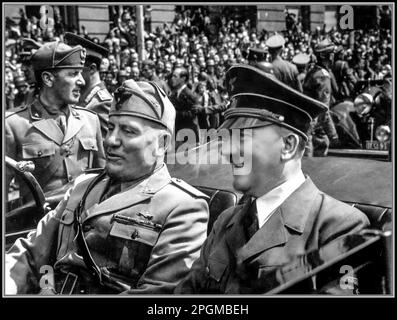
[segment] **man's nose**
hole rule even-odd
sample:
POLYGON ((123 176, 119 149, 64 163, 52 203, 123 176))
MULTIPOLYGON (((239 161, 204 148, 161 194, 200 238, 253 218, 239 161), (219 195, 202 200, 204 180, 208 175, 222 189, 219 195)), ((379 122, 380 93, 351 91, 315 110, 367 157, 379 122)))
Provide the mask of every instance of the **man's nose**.
POLYGON ((81 73, 80 73, 78 78, 77 80, 77 84, 80 86, 85 86, 85 81, 81 73))
POLYGON ((109 130, 104 141, 104 146, 107 147, 116 147, 120 146, 121 142, 119 138, 118 130, 114 129, 113 130, 109 130))

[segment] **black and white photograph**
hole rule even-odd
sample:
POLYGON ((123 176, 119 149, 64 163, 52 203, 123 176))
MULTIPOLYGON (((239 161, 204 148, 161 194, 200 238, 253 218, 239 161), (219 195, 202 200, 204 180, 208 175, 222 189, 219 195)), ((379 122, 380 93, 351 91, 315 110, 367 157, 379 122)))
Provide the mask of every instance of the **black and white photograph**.
POLYGON ((165 313, 182 319, 193 315, 248 315, 248 306, 235 298, 230 304, 199 304, 200 298, 250 297, 255 298, 309 297, 394 298, 394 220, 393 216, 395 99, 393 92, 395 3, 257 3, 148 3, 73 3, 7 2, 2 4, 3 132, 2 297, 8 299, 29 298, 77 298, 196 297, 197 306, 164 308, 153 303, 143 313, 160 319, 165 313))

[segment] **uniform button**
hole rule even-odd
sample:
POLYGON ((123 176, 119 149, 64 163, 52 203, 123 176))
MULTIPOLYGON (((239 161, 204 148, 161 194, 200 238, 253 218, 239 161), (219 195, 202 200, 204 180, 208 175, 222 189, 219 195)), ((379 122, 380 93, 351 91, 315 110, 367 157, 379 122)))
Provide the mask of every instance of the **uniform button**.
POLYGON ((205 269, 206 273, 209 274, 210 270, 208 265, 205 269))
POLYGON ((72 179, 72 175, 68 175, 68 181, 70 182, 72 179))
POLYGON ((37 154, 40 158, 42 155, 42 151, 38 151, 37 154))
POLYGON ((83 231, 86 232, 90 231, 93 227, 92 226, 88 224, 89 225, 84 225, 83 227, 83 231))

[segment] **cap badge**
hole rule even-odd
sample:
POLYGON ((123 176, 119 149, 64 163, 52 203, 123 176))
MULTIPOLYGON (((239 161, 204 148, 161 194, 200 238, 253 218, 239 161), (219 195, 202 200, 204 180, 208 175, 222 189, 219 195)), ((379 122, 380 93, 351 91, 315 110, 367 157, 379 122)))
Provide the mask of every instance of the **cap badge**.
POLYGON ((80 53, 81 60, 81 64, 82 64, 84 65, 87 53, 86 54, 86 49, 83 48, 80 53))

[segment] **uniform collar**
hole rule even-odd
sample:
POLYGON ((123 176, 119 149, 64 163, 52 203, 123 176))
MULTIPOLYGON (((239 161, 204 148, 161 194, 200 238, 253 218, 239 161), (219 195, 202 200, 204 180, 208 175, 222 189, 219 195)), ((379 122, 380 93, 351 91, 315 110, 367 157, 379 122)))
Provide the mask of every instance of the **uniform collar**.
MULTIPOLYGON (((274 215, 280 214, 283 221, 283 224, 289 228, 301 233, 303 232, 307 219, 312 209, 312 206, 316 196, 320 192, 312 181, 310 177, 306 176, 304 181, 277 209, 274 215)), ((235 207, 233 216, 227 224, 227 228, 229 228, 236 224, 240 226, 245 213, 249 209, 251 202, 249 198, 247 201, 240 205, 235 207)))
POLYGON ((298 187, 304 183, 305 177, 300 169, 299 172, 280 185, 264 195, 256 199, 257 212, 258 216, 259 228, 266 222, 272 212, 284 202, 298 187))
MULTIPOLYGON (((35 98, 33 102, 30 104, 28 108, 30 117, 32 120, 38 120, 54 118, 57 117, 48 113, 48 112, 39 100, 38 98, 35 98)), ((80 115, 78 111, 73 108, 73 105, 69 105, 67 106, 68 114, 78 119, 80 119, 80 115)))
MULTIPOLYGON (((171 177, 165 164, 150 176, 136 185, 136 184, 131 185, 117 194, 99 203, 95 200, 93 205, 89 205, 87 200, 87 215, 83 222, 94 217, 111 212, 120 211, 137 203, 140 203, 152 197, 157 192, 171 182, 171 177)), ((109 177, 108 177, 96 184, 90 193, 89 197, 93 196, 97 201, 109 182, 109 177)))

